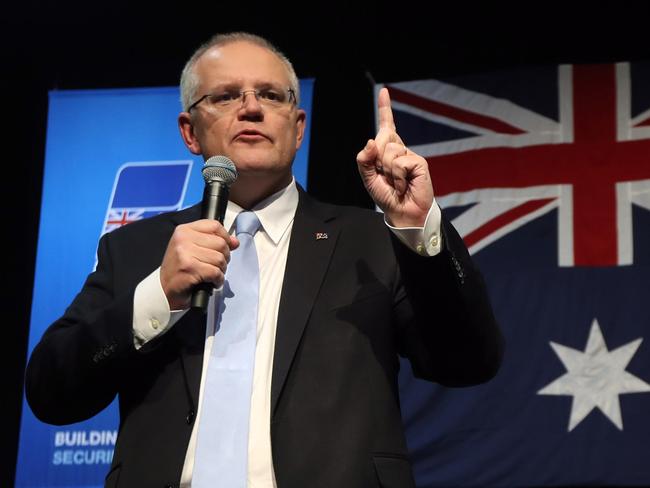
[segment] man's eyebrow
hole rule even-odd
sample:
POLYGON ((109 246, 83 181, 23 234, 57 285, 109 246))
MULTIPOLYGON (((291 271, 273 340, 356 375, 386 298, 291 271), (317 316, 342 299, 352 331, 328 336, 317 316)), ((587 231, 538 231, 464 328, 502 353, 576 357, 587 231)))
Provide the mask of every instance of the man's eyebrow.
MULTIPOLYGON (((226 81, 214 83, 208 90, 209 91, 228 89, 234 89, 241 90, 244 84, 240 82, 236 81, 226 81)), ((257 81, 252 83, 252 86, 256 89, 266 89, 273 88, 282 89, 286 85, 280 82, 268 81, 257 81)))
POLYGON ((241 89, 241 84, 238 82, 231 81, 227 82, 219 82, 215 83, 210 87, 209 91, 211 91, 219 89, 241 89))
POLYGON ((266 81, 264 82, 260 82, 255 85, 259 88, 276 88, 281 87, 284 85, 282 83, 276 82, 266 81))

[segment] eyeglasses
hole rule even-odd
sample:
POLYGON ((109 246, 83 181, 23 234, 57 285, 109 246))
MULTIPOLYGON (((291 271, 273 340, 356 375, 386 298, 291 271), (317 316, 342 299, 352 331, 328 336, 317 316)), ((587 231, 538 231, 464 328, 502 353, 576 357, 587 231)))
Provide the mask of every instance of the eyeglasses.
POLYGON ((252 93, 260 105, 275 110, 287 107, 296 102, 296 98, 294 90, 290 88, 286 89, 270 88, 242 90, 234 89, 226 89, 206 94, 202 96, 188 107, 187 112, 189 112, 204 100, 206 108, 218 112, 224 113, 236 110, 244 105, 246 94, 252 93))

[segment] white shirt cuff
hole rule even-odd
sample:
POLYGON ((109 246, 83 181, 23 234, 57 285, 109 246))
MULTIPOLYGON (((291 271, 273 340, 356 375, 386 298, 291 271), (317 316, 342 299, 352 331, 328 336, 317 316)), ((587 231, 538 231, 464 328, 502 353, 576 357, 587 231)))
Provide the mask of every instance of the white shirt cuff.
POLYGON ((442 247, 441 224, 441 211, 437 204, 434 200, 427 216, 424 227, 406 227, 398 228, 392 226, 384 219, 387 226, 400 241, 410 249, 422 256, 434 256, 440 253, 442 247))
POLYGON ((165 333, 185 314, 186 310, 170 311, 168 302, 160 282, 160 268, 157 268, 137 285, 134 295, 133 322, 134 344, 136 351, 153 339, 165 333))

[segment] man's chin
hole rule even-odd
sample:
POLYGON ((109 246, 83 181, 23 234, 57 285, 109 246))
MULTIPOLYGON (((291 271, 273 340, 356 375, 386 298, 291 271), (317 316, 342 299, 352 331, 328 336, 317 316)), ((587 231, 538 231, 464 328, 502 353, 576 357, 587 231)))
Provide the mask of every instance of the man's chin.
POLYGON ((230 157, 235 164, 239 173, 259 174, 268 173, 280 173, 289 170, 291 165, 279 161, 275 158, 269 157, 268 151, 257 151, 235 152, 230 157))
POLYGON ((273 159, 270 155, 268 149, 252 147, 247 147, 243 148, 239 148, 229 151, 229 157, 231 158, 238 168, 240 167, 252 168, 256 166, 269 166, 273 159))

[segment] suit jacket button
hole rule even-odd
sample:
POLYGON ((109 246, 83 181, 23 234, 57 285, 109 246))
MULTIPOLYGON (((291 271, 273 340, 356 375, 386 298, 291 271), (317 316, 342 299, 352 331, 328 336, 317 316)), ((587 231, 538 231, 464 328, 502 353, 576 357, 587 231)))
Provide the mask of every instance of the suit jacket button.
POLYGON ((192 421, 193 423, 195 417, 195 413, 194 410, 190 410, 187 415, 186 417, 186 421, 188 425, 192 424, 192 421))

